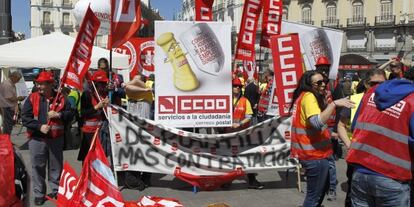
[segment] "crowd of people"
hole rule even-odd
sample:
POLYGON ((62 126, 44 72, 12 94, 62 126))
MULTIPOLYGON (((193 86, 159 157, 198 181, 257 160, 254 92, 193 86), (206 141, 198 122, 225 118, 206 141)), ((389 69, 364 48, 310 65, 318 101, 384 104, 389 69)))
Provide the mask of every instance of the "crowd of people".
MULTIPOLYGON (((403 65, 399 60, 393 59, 375 69, 370 70, 360 78, 357 74, 345 74, 337 80, 328 80, 330 61, 322 56, 315 65, 316 70, 304 72, 293 95, 290 111, 292 115, 291 142, 291 156, 298 159, 306 176, 307 188, 303 206, 321 206, 326 194, 328 200, 336 200, 337 179, 335 161, 342 156, 342 145, 347 151, 347 164, 348 189, 345 206, 408 206, 410 201, 411 162, 410 147, 413 141, 414 119, 412 115, 414 111, 413 87, 414 69, 403 69, 403 65)), ((140 74, 133 77, 131 81, 124 83, 122 76, 110 71, 108 61, 103 58, 98 61, 98 70, 86 76, 83 91, 61 87, 57 90, 57 84, 53 73, 42 71, 35 80, 35 86, 29 97, 17 97, 15 84, 23 77, 19 72, 12 72, 7 79, 0 84, 0 107, 3 120, 2 133, 10 135, 19 113, 18 102, 25 100, 21 110, 22 123, 27 129, 29 139, 28 143, 32 168, 32 182, 35 205, 43 205, 46 200, 46 173, 49 186, 49 198, 57 198, 59 179, 63 165, 63 150, 77 143, 72 140, 78 138, 80 147, 77 159, 83 162, 89 149, 96 130, 99 129, 99 138, 107 156, 111 158, 111 151, 108 122, 105 108, 111 103, 125 106, 128 111, 135 115, 149 119, 154 118, 154 76, 146 77, 140 74), (75 128, 80 136, 75 138, 70 128, 75 128), (127 103, 122 103, 127 97, 127 103)), ((223 134, 241 130, 272 117, 267 114, 273 83, 273 72, 269 69, 262 74, 260 81, 245 77, 236 70, 232 76, 233 109, 233 123, 231 127, 216 129, 223 134)), ((126 171, 119 176, 127 187, 141 190, 151 185, 151 173, 126 171)), ((256 179, 256 174, 248 173, 247 178, 248 188, 261 189, 265 186, 256 179)), ((230 187, 229 182, 222 187, 230 187)))

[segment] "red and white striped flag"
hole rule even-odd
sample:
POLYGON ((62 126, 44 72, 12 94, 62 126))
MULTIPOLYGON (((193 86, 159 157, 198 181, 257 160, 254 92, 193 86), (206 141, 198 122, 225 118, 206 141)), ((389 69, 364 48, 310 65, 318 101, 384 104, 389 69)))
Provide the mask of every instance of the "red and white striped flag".
POLYGON ((116 48, 120 46, 133 37, 136 32, 140 29, 142 20, 141 17, 141 5, 140 0, 111 0, 111 16, 112 14, 111 23, 111 30, 109 38, 108 49, 116 48))

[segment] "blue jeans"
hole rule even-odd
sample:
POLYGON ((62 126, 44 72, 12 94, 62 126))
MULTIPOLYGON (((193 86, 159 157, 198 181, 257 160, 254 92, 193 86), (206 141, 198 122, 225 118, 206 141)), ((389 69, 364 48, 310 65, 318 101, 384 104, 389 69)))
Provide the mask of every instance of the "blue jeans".
POLYGON ((306 196, 302 207, 310 207, 321 206, 324 198, 325 194, 329 187, 329 176, 328 178, 329 163, 328 159, 322 159, 318 160, 304 160, 300 161, 301 165, 306 169, 307 189, 306 196))
POLYGON ((329 163, 329 172, 328 170, 329 178, 329 191, 331 191, 336 192, 337 180, 337 176, 336 169, 335 160, 332 154, 328 159, 329 163))
POLYGON ((351 196, 352 206, 355 207, 384 207, 393 206, 397 207, 402 206, 410 206, 410 188, 408 183, 402 183, 397 181, 390 178, 379 176, 377 175, 365 174, 355 171, 352 178, 351 196))

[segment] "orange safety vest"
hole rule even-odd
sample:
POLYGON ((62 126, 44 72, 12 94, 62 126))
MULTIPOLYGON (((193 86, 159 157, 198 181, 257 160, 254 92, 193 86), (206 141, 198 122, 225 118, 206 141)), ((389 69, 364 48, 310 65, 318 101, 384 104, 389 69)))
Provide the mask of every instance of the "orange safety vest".
MULTIPOLYGON (((237 102, 236 104, 238 105, 234 106, 233 107, 233 123, 239 123, 243 120, 245 119, 247 104, 246 105, 247 100, 248 99, 242 96, 237 102)), ((242 126, 245 128, 249 125, 247 124, 245 124, 247 126, 242 126)))
POLYGON ((300 160, 308 160, 323 159, 329 157, 333 152, 330 140, 330 134, 328 128, 321 131, 314 129, 309 126, 303 125, 300 120, 301 110, 301 103, 304 93, 302 93, 296 101, 293 108, 293 112, 292 116, 293 118, 292 122, 291 135, 291 156, 299 159, 300 160))
MULTIPOLYGON (((82 131, 86 133, 95 133, 96 129, 100 127, 101 127, 103 119, 101 114, 98 112, 93 115, 85 118, 84 118, 83 122, 82 131)), ((92 106, 94 106, 98 104, 98 100, 97 99, 94 95, 91 94, 92 106)))
MULTIPOLYGON (((55 118, 49 120, 50 131, 48 132, 48 136, 52 138, 57 138, 63 136, 64 132, 64 125, 61 119, 59 118, 55 118)), ((29 99, 32 105, 33 111, 34 119, 38 120, 40 108, 40 100, 41 96, 39 92, 35 92, 30 95, 30 99, 29 99)), ((60 94, 57 102, 56 103, 57 105, 54 110, 57 112, 61 111, 64 107, 65 102, 64 97, 60 94)), ((33 131, 29 130, 28 130, 28 137, 32 139, 33 131)), ((49 106, 48 106, 50 110, 53 109, 53 104, 49 104, 49 106)))
POLYGON ((347 157, 347 162, 357 164, 367 168, 390 178, 404 182, 412 179, 410 149, 408 141, 410 137, 410 118, 414 111, 414 93, 408 96, 393 106, 383 111, 379 111, 376 107, 374 100, 375 93, 373 87, 363 98, 361 103, 360 114, 355 125, 351 147, 347 157))

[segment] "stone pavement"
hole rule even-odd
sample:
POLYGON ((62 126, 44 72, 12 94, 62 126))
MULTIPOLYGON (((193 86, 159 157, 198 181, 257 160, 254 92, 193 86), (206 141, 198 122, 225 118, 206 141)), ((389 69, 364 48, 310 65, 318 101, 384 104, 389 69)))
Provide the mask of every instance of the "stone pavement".
MULTIPOLYGON (((235 180, 228 190, 219 189, 214 191, 202 191, 197 193, 193 193, 193 188, 188 184, 174 178, 174 176, 157 174, 153 175, 151 181, 153 185, 143 191, 123 189, 122 192, 125 200, 135 200, 144 195, 151 195, 155 196, 175 198, 182 202, 186 207, 205 207, 213 203, 225 203, 233 207, 276 207, 301 206, 304 198, 305 194, 298 191, 296 187, 296 174, 292 172, 287 174, 285 170, 281 171, 266 171, 259 173, 257 179, 265 184, 265 188, 261 190, 248 189, 245 180, 235 180)), ((338 185, 337 190, 337 201, 329 201, 325 200, 323 204, 326 207, 332 207, 343 206, 345 195, 346 183, 346 164, 343 159, 337 162, 338 185)), ((20 152, 30 173, 31 167, 27 145, 27 141, 25 133, 23 133, 24 129, 20 133, 20 126, 14 128, 12 138, 12 142, 21 149, 20 152)), ((64 152, 64 157, 79 174, 81 170, 81 162, 76 161, 78 150, 70 150, 64 152)), ((47 201, 44 206, 55 206, 49 201, 47 201)), ((302 189, 306 189, 306 184, 302 181, 302 189)), ((34 207, 32 195, 30 201, 34 207)))

